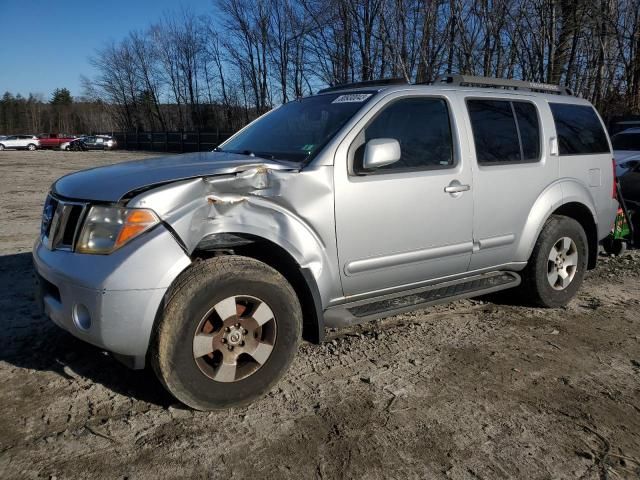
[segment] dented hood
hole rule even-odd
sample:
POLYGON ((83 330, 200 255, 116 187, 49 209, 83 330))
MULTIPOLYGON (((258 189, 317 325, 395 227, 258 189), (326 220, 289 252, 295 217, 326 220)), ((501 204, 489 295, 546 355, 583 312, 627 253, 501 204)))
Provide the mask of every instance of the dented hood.
POLYGON ((106 202, 117 202, 131 192, 175 181, 193 178, 236 173, 258 166, 262 166, 275 170, 296 170, 300 165, 290 162, 277 162, 247 155, 219 152, 198 152, 122 163, 80 171, 62 177, 53 184, 52 191, 56 194, 65 198, 106 202))

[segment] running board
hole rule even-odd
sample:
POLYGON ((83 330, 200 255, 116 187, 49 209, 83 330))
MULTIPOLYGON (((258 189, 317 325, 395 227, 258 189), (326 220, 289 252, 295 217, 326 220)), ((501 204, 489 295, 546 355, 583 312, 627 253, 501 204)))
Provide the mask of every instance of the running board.
POLYGON ((464 278, 457 280, 440 283, 412 290, 339 305, 325 310, 324 314, 325 326, 331 328, 337 328, 360 323, 427 307, 433 305, 460 299, 483 295, 518 286, 521 282, 520 275, 514 272, 498 271, 464 278))

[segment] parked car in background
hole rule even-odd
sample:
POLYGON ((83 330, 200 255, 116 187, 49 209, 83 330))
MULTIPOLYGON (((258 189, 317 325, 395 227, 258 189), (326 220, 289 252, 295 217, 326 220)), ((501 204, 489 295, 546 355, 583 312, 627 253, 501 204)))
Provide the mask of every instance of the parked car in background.
POLYGON ((102 150, 110 150, 117 147, 117 143, 114 137, 103 135, 95 135, 93 136, 85 136, 71 140, 61 144, 60 148, 64 150, 71 151, 102 150))
POLYGON ((38 148, 40 143, 38 137, 34 135, 10 135, 0 141, 0 150, 11 149, 26 149, 30 151, 34 151, 38 148))
POLYGON ((83 142, 86 137, 82 136, 77 138, 71 139, 65 142, 61 143, 60 148, 61 150, 70 151, 82 151, 87 150, 83 142))
POLYGON ((117 143, 114 137, 109 136, 105 135, 86 136, 83 142, 88 150, 109 150, 113 149, 117 147, 117 143))
POLYGON ((610 125, 609 131, 613 135, 628 129, 635 128, 640 128, 640 117, 638 118, 628 118, 625 120, 618 121, 610 125))
POLYGON ((620 191, 621 195, 628 210, 635 233, 634 237, 636 248, 640 239, 640 161, 636 161, 633 166, 628 169, 619 179, 620 191))
POLYGON ((39 148, 44 149, 60 149, 62 144, 67 143, 77 137, 71 135, 65 134, 42 134, 38 136, 40 141, 39 148))
POLYGON ((614 152, 614 157, 616 161, 616 174, 620 177, 640 163, 640 128, 629 128, 612 136, 611 139, 614 152))

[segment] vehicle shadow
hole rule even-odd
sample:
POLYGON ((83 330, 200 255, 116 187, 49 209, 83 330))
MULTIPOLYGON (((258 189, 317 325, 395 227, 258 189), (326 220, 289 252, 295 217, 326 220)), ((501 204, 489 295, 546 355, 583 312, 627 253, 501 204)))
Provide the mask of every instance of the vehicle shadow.
POLYGON ((35 301, 35 275, 31 256, 31 252, 0 256, 0 305, 0 360, 19 368, 52 372, 69 379, 79 376, 100 384, 113 391, 139 400, 165 407, 176 402, 164 389, 150 370, 132 371, 101 350, 78 339, 58 327, 40 313, 35 301))

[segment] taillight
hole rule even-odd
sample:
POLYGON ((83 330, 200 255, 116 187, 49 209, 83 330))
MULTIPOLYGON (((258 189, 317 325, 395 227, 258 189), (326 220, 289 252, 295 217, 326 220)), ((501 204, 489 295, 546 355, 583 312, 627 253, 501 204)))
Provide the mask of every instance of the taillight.
POLYGON ((617 182, 616 167, 616 163, 615 158, 612 158, 613 179, 612 192, 612 197, 613 199, 617 199, 617 182))

